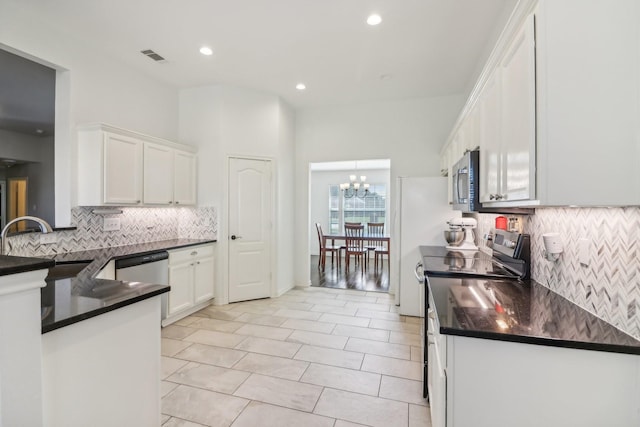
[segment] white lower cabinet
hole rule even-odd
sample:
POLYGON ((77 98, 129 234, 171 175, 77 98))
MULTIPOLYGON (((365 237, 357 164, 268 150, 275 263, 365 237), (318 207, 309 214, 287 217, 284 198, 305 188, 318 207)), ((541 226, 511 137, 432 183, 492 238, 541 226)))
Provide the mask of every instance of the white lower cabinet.
POLYGON ((446 342, 443 342, 444 337, 436 331, 440 329, 433 309, 428 309, 428 328, 427 332, 428 352, 428 378, 429 402, 431 410, 432 427, 444 427, 447 425, 446 421, 447 399, 447 383, 445 366, 446 360, 446 342))
MULTIPOLYGON (((4 426, 84 427, 143 426, 159 426, 161 421, 161 402, 160 389, 161 375, 160 356, 161 334, 158 323, 161 311, 162 296, 157 296, 42 334, 41 338, 42 348, 41 366, 43 375, 41 380, 44 424, 30 421, 41 411, 29 400, 23 398, 23 405, 31 405, 29 417, 24 416, 14 423, 10 417, 4 426)), ((27 378, 33 373, 21 369, 21 365, 14 365, 13 370, 20 369, 21 376, 27 378)), ((36 388, 30 388, 30 397, 40 396, 36 388)))
POLYGON ((168 299, 168 315, 172 316, 194 306, 194 263, 190 260, 182 263, 172 263, 169 267, 169 282, 171 289, 168 299))
POLYGON ((210 301, 214 296, 214 281, 215 271, 214 244, 208 244, 179 249, 169 251, 169 284, 171 288, 168 298, 167 318, 162 321, 163 326, 170 324, 208 305, 210 301))

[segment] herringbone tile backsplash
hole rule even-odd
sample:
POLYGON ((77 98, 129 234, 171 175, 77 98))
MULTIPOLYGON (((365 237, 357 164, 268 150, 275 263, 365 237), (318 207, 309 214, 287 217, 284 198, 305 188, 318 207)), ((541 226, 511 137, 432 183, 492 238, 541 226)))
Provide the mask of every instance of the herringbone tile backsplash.
MULTIPOLYGON (((532 260, 531 273, 533 279, 640 340, 640 207, 623 208, 538 208, 532 216, 519 216, 523 222, 525 232, 532 235, 532 260), (544 259, 542 234, 549 232, 559 232, 564 246, 564 252, 556 263, 544 259), (589 240, 589 262, 587 266, 580 264, 578 254, 578 241, 581 237, 589 240)), ((482 236, 495 226, 495 215, 481 213, 478 217, 478 237, 482 236)))
POLYGON ((40 233, 33 233, 9 237, 10 255, 37 256, 54 255, 58 253, 73 252, 94 249, 181 238, 217 239, 217 210, 212 207, 153 208, 121 207, 122 214, 99 215, 91 212, 96 208, 86 207, 77 207, 72 209, 72 223, 77 230, 56 231, 57 244, 40 245, 40 233), (112 217, 121 219, 121 229, 116 231, 103 231, 103 219, 112 217))

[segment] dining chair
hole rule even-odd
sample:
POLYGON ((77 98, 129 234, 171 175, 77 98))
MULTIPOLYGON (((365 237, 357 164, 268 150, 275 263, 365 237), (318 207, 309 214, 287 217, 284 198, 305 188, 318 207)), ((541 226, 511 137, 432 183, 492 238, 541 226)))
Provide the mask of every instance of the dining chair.
POLYGON ((324 272, 326 261, 326 253, 331 251, 331 255, 332 267, 334 263, 334 254, 337 254, 337 264, 338 268, 340 267, 341 253, 342 246, 332 245, 327 245, 320 223, 315 223, 319 241, 320 257, 319 256, 318 268, 321 268, 324 272))
POLYGON ((345 239, 346 245, 345 252, 345 268, 348 273, 351 256, 354 256, 356 263, 360 262, 360 266, 363 273, 365 267, 367 250, 364 246, 364 226, 360 224, 358 225, 353 225, 345 224, 345 239))
MULTIPOLYGON (((389 249, 387 241, 373 240, 367 240, 367 246, 368 252, 373 252, 374 256, 374 270, 377 271, 378 265, 378 259, 380 259, 381 267, 383 260, 383 256, 387 254, 388 262, 389 264, 389 249)), ((384 237, 384 223, 377 223, 367 222, 367 236, 378 237, 384 237)))

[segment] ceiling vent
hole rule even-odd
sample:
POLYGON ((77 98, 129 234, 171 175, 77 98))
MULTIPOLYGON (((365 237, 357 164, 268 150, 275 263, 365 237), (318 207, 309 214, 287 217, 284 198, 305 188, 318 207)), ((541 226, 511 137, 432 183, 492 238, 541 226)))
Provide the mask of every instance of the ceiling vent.
POLYGON ((161 56, 152 50, 148 49, 146 50, 142 50, 141 53, 152 59, 157 62, 164 61, 165 61, 165 58, 161 56))

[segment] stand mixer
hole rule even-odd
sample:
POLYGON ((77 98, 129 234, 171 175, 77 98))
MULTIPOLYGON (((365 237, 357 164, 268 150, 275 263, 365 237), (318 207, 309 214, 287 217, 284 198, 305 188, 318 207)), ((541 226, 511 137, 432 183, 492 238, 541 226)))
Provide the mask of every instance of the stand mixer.
POLYGON ((464 240, 457 246, 447 245, 445 249, 455 251, 477 251, 478 247, 475 245, 473 228, 477 228, 477 220, 470 217, 459 217, 457 218, 453 218, 446 223, 449 225, 450 230, 462 230, 464 233, 464 240))

